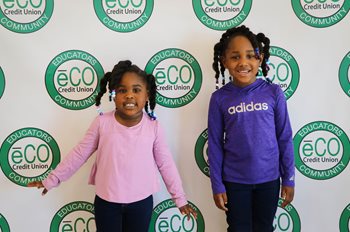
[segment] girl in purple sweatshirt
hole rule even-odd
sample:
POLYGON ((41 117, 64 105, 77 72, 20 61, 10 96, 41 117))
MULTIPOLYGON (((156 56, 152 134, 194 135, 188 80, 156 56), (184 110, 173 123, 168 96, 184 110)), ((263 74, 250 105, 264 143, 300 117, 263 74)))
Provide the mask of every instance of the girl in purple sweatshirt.
POLYGON ((82 140, 49 175, 44 181, 38 181, 27 184, 31 187, 44 188, 43 195, 49 190, 71 177, 88 159, 96 151, 96 160, 91 171, 89 183, 95 185, 96 191, 94 206, 96 226, 98 232, 148 232, 148 228, 151 218, 153 207, 153 201, 152 194, 158 191, 160 187, 158 172, 159 171, 174 202, 181 212, 190 218, 191 214, 196 218, 196 212, 187 202, 179 174, 165 140, 163 131, 153 112, 156 104, 156 91, 155 76, 146 73, 128 60, 118 62, 112 71, 105 74, 100 83, 100 91, 96 99, 96 106, 100 105, 101 98, 108 89, 110 94, 110 100, 114 101, 116 109, 96 117, 82 140))
POLYGON ((208 153, 211 182, 214 200, 217 207, 225 211, 229 232, 272 232, 274 217, 278 206, 279 194, 283 200, 282 207, 284 207, 292 201, 294 196, 294 159, 291 127, 284 93, 278 85, 274 84, 268 79, 257 79, 258 70, 261 66, 262 74, 266 77, 269 69, 268 65, 270 41, 263 33, 253 34, 247 26, 242 25, 227 30, 215 46, 213 68, 216 73, 216 91, 211 95, 208 118, 208 153), (230 75, 230 82, 225 84, 225 72, 226 68, 230 75), (219 89, 219 77, 221 73, 223 87, 219 89))

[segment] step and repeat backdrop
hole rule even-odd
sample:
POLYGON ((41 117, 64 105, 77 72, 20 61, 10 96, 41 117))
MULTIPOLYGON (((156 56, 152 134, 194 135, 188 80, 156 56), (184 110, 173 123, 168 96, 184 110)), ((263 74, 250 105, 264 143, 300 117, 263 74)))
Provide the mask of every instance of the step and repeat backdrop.
MULTIPOLYGON (((167 140, 183 180, 183 185, 189 201, 198 212, 198 218, 187 221, 178 211, 163 184, 161 191, 154 195, 154 209, 149 231, 166 232, 215 232, 226 231, 225 215, 213 203, 209 178, 210 174, 207 159, 207 112, 210 95, 215 89, 214 73, 211 68, 214 45, 226 29, 243 24, 249 26, 254 33, 263 32, 271 39, 271 68, 269 77, 282 88, 287 99, 293 130, 296 166, 296 195, 292 204, 283 209, 279 207, 274 220, 275 231, 303 232, 348 232, 350 213, 350 145, 349 141, 350 131, 350 45, 350 0, 287 0, 283 1, 223 0, 95 0, 91 1, 79 0, 0 0, 0 152, 0 232, 36 232, 96 231, 94 217, 94 186, 86 184, 95 155, 67 182, 41 196, 41 190, 26 187, 28 182, 44 179, 81 139, 97 113, 94 104, 99 79, 120 60, 129 59, 142 68, 156 76, 158 88, 156 113, 166 132, 167 140)), ((113 110, 114 106, 105 95, 102 102, 103 112, 113 110)))

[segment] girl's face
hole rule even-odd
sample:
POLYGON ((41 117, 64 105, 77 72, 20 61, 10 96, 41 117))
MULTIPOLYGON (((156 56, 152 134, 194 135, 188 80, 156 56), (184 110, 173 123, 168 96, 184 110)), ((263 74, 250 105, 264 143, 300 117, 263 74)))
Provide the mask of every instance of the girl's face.
POLYGON ((252 45, 250 41, 244 36, 237 36, 232 38, 228 45, 228 46, 222 58, 223 65, 229 72, 233 79, 233 83, 238 86, 243 87, 248 85, 252 83, 256 80, 256 74, 258 73, 258 69, 262 61, 263 55, 257 58, 252 45))
POLYGON ((127 72, 123 74, 122 79, 118 87, 115 89, 116 93, 115 101, 116 111, 116 117, 117 121, 126 126, 132 126, 137 124, 142 119, 143 109, 148 99, 148 93, 146 84, 142 77, 133 72, 127 72))

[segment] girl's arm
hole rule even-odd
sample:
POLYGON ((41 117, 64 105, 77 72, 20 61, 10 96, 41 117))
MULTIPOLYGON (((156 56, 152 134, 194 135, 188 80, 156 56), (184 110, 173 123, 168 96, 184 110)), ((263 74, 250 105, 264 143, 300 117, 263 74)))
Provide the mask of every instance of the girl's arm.
POLYGON ((277 140, 279 148, 280 154, 280 167, 282 178, 282 185, 287 186, 294 187, 295 170, 294 157, 293 143, 292 132, 290 121, 288 113, 286 100, 283 92, 279 87, 278 90, 275 111, 275 124, 277 140))
POLYGON ((99 121, 98 116, 92 123, 89 128, 84 137, 68 154, 57 166, 49 175, 46 179, 39 183, 35 182, 27 184, 30 187, 44 187, 43 195, 49 190, 57 186, 62 182, 68 179, 84 164, 97 148, 99 139, 99 121))
POLYGON ((154 142, 153 151, 155 162, 167 188, 167 189, 175 203, 178 208, 187 205, 187 201, 185 195, 182 185, 182 182, 178 171, 169 149, 166 143, 164 138, 165 138, 163 130, 157 121, 156 134, 156 138, 154 142))
POLYGON ((287 205, 292 201, 294 197, 295 175, 295 166, 293 146, 292 131, 289 117, 288 113, 286 100, 283 92, 279 87, 277 96, 275 112, 275 121, 276 133, 280 154, 280 169, 282 180, 281 197, 283 200, 281 207, 283 208, 287 205))
POLYGON ((210 177, 212 188, 213 194, 225 193, 226 191, 222 178, 222 171, 224 152, 223 146, 224 142, 224 124, 223 115, 220 110, 219 105, 215 97, 215 94, 213 94, 210 100, 208 118, 208 157, 210 172, 210 177))
POLYGON ((156 134, 156 138, 154 144, 153 150, 155 161, 163 179, 168 191, 172 197, 172 198, 176 205, 180 209, 181 214, 186 215, 189 221, 191 214, 197 219, 197 213, 195 209, 187 202, 185 194, 182 186, 182 182, 178 171, 169 149, 164 139, 164 133, 158 122, 157 123, 156 134))

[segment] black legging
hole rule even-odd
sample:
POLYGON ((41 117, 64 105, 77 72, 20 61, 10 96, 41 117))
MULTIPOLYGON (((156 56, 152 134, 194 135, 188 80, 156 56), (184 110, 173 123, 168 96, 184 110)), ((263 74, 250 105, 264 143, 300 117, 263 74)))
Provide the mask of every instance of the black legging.
POLYGON ((95 211, 95 216, 97 232, 148 232, 148 229, 152 214, 153 206, 153 199, 152 195, 142 200, 136 202, 125 204, 109 202, 102 199, 96 195, 94 203, 95 211))

